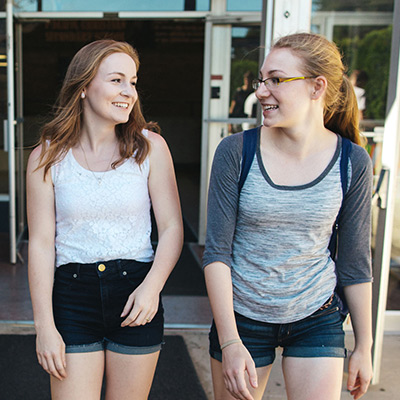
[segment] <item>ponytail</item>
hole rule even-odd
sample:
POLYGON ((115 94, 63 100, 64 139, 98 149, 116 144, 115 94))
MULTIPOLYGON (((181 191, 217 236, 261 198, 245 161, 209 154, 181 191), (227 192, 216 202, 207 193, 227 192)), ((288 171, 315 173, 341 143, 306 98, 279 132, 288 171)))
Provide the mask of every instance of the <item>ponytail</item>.
POLYGON ((347 75, 343 75, 343 80, 337 101, 333 104, 331 106, 327 105, 324 112, 324 124, 326 128, 347 138, 359 145, 364 144, 360 134, 359 125, 359 114, 356 96, 352 85, 347 75))

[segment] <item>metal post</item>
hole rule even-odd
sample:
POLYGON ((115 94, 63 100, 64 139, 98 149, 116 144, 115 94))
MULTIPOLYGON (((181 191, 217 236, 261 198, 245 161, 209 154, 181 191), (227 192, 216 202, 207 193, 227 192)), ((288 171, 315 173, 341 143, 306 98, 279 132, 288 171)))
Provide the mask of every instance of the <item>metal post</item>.
POLYGON ((7 90, 8 120, 8 147, 9 189, 9 218, 10 262, 14 264, 16 263, 17 256, 16 245, 16 220, 15 171, 15 156, 14 111, 14 49, 13 26, 13 4, 12 0, 7 0, 6 7, 6 21, 7 65, 7 90))

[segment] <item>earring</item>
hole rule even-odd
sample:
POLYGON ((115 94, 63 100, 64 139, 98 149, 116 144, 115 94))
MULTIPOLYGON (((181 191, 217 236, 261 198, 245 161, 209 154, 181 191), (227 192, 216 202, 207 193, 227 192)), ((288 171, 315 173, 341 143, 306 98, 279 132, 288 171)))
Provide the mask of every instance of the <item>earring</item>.
POLYGON ((85 94, 83 91, 81 94, 81 98, 84 99, 85 98, 85 94))

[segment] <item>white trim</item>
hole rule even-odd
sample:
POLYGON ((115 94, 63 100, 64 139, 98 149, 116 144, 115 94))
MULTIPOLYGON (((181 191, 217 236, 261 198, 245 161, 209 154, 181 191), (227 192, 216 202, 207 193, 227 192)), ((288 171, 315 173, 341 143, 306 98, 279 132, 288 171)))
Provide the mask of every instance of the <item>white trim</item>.
POLYGON ((8 159, 9 195, 9 229, 10 251, 10 263, 15 264, 17 260, 17 252, 16 217, 16 201, 15 162, 15 130, 14 91, 14 39, 13 34, 14 30, 13 11, 13 0, 7 0, 6 7, 6 12, 7 16, 6 21, 6 43, 7 65, 7 99, 8 107, 7 114, 8 148, 8 159))
POLYGON ((142 12, 144 11, 118 11, 118 17, 122 19, 128 18, 129 19, 197 19, 205 18, 211 13, 208 11, 180 11, 176 12, 172 11, 164 11, 166 12, 158 11, 154 12, 148 11, 142 12))

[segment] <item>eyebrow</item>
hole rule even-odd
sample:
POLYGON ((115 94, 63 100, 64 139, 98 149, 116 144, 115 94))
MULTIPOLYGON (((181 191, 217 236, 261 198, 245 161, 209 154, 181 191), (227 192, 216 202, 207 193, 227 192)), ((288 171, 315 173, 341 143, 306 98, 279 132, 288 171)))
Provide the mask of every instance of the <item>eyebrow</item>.
MULTIPOLYGON (((275 70, 271 70, 267 72, 267 75, 270 75, 276 73, 285 73, 284 71, 277 69, 273 69, 275 70)), ((263 76, 261 70, 260 69, 260 74, 261 78, 263 76)))
MULTIPOLYGON (((115 71, 115 72, 108 73, 107 75, 115 75, 113 74, 119 75, 123 77, 127 77, 126 76, 124 73, 115 71)), ((137 75, 136 75, 132 77, 132 79, 136 79, 137 77, 137 75)))

